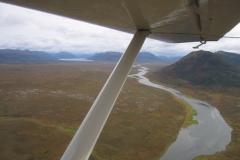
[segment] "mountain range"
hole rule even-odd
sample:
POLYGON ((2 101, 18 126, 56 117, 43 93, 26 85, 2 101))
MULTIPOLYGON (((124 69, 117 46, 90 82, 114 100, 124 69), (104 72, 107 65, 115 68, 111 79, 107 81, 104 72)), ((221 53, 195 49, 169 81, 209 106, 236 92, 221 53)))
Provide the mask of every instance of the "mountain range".
POLYGON ((88 58, 92 56, 93 55, 87 54, 73 54, 68 52, 50 53, 45 52, 41 51, 20 50, 18 48, 17 50, 11 49, 0 49, 0 63, 4 63, 19 62, 40 62, 53 61, 57 61, 60 59, 67 59, 84 58, 88 58))
MULTIPOLYGON (((8 49, 0 49, 0 63, 22 62, 38 62, 53 61, 57 61, 60 59, 70 59, 83 58, 96 61, 118 61, 122 55, 122 54, 123 53, 119 52, 110 51, 93 54, 74 54, 69 52, 49 53, 41 51, 20 50, 8 49)), ((183 57, 180 56, 171 57, 160 55, 157 56, 149 52, 140 52, 136 60, 138 62, 148 62, 169 61, 177 61, 183 57)), ((232 64, 237 66, 240 67, 240 54, 222 51, 215 52, 215 56, 216 55, 227 61, 232 64)))
POLYGON ((61 52, 57 53, 50 53, 51 56, 58 60, 59 59, 68 59, 83 58, 88 58, 92 56, 91 54, 74 54, 67 52, 61 52))
MULTIPOLYGON (((75 54, 67 52, 51 53, 49 53, 41 51, 19 50, 7 49, 0 49, 0 63, 10 63, 15 62, 13 63, 20 62, 38 62, 53 61, 57 61, 60 59, 69 59, 84 58, 89 60, 100 61, 118 61, 122 55, 124 53, 118 52, 110 51, 93 54, 75 54)), ((179 59, 181 57, 174 57, 160 56, 158 57, 153 54, 149 52, 140 52, 136 60, 136 61, 141 62, 165 61, 175 61, 179 59)))
POLYGON ((0 51, 0 62, 30 62, 28 61, 33 62, 49 61, 53 61, 56 59, 49 54, 45 52, 38 51, 22 50, 21 50, 3 49, 1 50, 0 51))
MULTIPOLYGON (((216 85, 224 87, 240 87, 240 71, 237 66, 231 63, 232 62, 231 58, 227 58, 223 59, 219 54, 221 53, 222 55, 222 52, 218 53, 213 53, 208 51, 204 51, 200 51, 192 52, 185 56, 175 63, 160 70, 156 71, 157 76, 173 79, 180 79, 188 82, 191 84, 195 85, 212 86, 216 85)), ((224 53, 224 56, 227 57, 227 53, 224 53)))
POLYGON ((108 51, 106 52, 96 53, 92 56, 88 58, 88 60, 101 61, 118 61, 122 55, 122 53, 120 52, 108 51))
MULTIPOLYGON (((118 61, 121 57, 123 53, 119 52, 107 51, 109 52, 103 52, 94 54, 92 57, 88 58, 89 60, 100 61, 118 61)), ((149 52, 140 52, 138 56, 137 57, 136 61, 139 62, 147 62, 160 61, 160 59, 156 56, 153 54, 149 52)))

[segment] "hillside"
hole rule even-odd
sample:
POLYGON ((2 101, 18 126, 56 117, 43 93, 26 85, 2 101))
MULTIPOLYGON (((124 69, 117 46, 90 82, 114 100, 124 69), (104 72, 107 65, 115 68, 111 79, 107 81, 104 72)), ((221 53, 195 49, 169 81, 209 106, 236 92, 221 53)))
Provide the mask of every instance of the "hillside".
MULTIPOLYGON (((117 61, 121 58, 122 54, 123 53, 119 52, 107 51, 108 52, 103 52, 94 54, 92 57, 88 58, 89 60, 100 61, 117 61)), ((159 57, 158 59, 154 54, 147 52, 140 52, 136 60, 136 61, 141 62, 158 61, 159 61, 159 57)))
POLYGON ((229 52, 221 51, 216 52, 214 53, 216 54, 230 63, 232 63, 232 64, 237 66, 240 67, 240 54, 229 52))
POLYGON ((53 61, 56 59, 47 53, 39 51, 21 50, 5 49, 0 49, 0 62, 8 63, 9 62, 36 62, 49 61, 53 61))
POLYGON ((198 85, 209 86, 215 85, 225 87, 240 87, 240 70, 217 55, 211 52, 201 50, 201 51, 192 52, 175 63, 163 69, 156 72, 157 76, 166 78, 167 77, 173 79, 179 79, 184 80, 194 85, 198 85))

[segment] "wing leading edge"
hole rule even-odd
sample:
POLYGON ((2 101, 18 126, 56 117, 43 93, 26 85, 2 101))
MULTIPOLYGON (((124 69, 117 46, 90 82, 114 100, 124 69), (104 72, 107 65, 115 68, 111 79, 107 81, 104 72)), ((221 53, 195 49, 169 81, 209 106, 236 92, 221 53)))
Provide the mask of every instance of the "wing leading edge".
POLYGON ((41 11, 55 14, 99 25, 118 30, 130 33, 134 33, 140 29, 148 29, 152 33, 147 37, 167 42, 181 43, 182 42, 191 42, 203 40, 212 41, 218 40, 240 22, 240 12, 239 8, 240 4, 240 0, 161 0, 163 1, 155 0, 148 1, 144 0, 78 0, 51 0, 53 1, 45 0, 0 0, 2 2, 16 5, 41 11), (139 14, 141 17, 140 23, 138 23, 139 14), (131 15, 137 15, 132 17, 131 18, 129 12, 132 12, 131 15), (137 27, 136 24, 140 24, 137 27))

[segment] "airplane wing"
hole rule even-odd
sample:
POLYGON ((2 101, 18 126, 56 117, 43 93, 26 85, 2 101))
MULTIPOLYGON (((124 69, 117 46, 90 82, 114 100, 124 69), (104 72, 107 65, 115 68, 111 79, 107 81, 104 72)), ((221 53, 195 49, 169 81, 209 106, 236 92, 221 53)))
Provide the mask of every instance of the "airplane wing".
POLYGON ((209 41, 214 41, 218 40, 240 22, 240 1, 238 0, 161 0, 86 0, 0 0, 0 2, 3 2, 16 5, 41 11, 55 14, 95 24, 130 33, 135 33, 136 30, 149 28, 151 34, 147 37, 167 42, 181 43, 182 42, 191 42, 204 40, 209 41), (141 18, 140 23, 136 28, 136 24, 139 15, 141 18), (134 12, 136 17, 130 17, 128 12, 134 12))

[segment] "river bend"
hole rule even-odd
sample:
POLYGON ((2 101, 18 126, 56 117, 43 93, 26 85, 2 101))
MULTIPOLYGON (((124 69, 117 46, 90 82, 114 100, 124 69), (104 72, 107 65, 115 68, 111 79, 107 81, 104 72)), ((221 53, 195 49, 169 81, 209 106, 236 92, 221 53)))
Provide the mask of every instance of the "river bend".
POLYGON ((181 92, 177 90, 150 82, 144 75, 148 72, 148 68, 144 67, 139 68, 139 73, 128 76, 130 77, 139 79, 139 83, 149 86, 165 90, 170 92, 179 98, 184 100, 192 106, 196 111, 198 115, 193 118, 198 121, 199 124, 195 124, 188 127, 180 130, 179 134, 175 142, 171 144, 163 156, 158 160, 191 160, 200 155, 211 155, 217 152, 220 152, 226 149, 226 146, 230 143, 231 139, 231 134, 232 128, 228 125, 215 107, 203 101, 188 98, 181 92))

